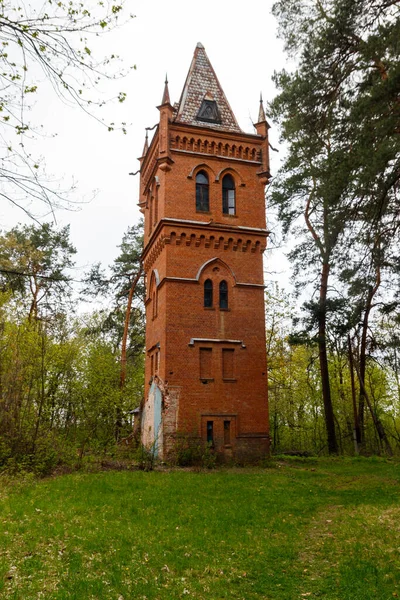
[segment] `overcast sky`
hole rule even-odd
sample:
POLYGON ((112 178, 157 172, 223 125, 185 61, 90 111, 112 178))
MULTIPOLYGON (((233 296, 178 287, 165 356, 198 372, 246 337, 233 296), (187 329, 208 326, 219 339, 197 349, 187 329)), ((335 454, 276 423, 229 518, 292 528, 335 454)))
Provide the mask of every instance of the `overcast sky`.
MULTIPOLYGON (((260 91, 266 103, 276 94, 271 79, 273 72, 286 66, 281 43, 277 38, 275 21, 271 14, 272 0, 251 0, 247 3, 228 0, 203 0, 199 4, 182 0, 129 0, 128 5, 135 18, 116 32, 101 39, 102 51, 106 53, 119 53, 126 67, 135 64, 136 68, 112 90, 128 93, 125 104, 115 104, 105 109, 105 115, 116 122, 127 121, 128 135, 117 132, 109 133, 79 110, 65 107, 50 92, 38 95, 35 117, 40 119, 49 135, 36 144, 35 152, 45 157, 48 172, 67 189, 73 179, 78 186, 72 200, 88 201, 76 212, 58 211, 56 217, 59 225, 71 224, 71 240, 77 248, 77 277, 95 261, 108 266, 118 254, 117 248, 127 227, 137 222, 140 215, 137 206, 139 177, 128 176, 139 168, 138 158, 142 153, 145 129, 158 121, 159 113, 156 107, 161 102, 166 72, 168 76, 171 102, 178 102, 197 42, 202 43, 240 125, 246 132, 253 133, 252 121, 257 121, 260 91)), ((23 220, 22 212, 3 205, 0 214, 3 230, 23 220)), ((274 127, 270 130, 272 145, 278 146, 278 133, 274 127)), ((278 165, 277 153, 272 153, 271 171, 275 173, 278 165)))

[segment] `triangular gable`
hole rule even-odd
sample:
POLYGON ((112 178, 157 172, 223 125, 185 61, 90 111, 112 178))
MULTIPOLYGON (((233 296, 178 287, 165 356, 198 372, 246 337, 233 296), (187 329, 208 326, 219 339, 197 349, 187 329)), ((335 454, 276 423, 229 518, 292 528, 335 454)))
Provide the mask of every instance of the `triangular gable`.
POLYGON ((179 103, 175 121, 200 126, 205 126, 228 131, 241 132, 240 128, 213 69, 203 46, 199 43, 196 48, 179 103))

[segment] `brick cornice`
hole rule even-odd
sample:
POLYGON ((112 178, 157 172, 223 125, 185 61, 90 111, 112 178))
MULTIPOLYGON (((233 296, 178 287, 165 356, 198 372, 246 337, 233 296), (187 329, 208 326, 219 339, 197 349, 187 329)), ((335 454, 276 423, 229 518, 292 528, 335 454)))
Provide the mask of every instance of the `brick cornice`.
POLYGON ((176 122, 172 122, 170 125, 170 135, 175 131, 179 132, 184 132, 191 136, 200 135, 205 135, 208 137, 212 137, 221 140, 225 138, 231 140, 247 142, 251 141, 254 143, 262 143, 263 139, 263 136, 257 134, 253 134, 242 132, 233 132, 225 130, 221 130, 213 129, 209 127, 205 127, 176 122))
POLYGON ((265 240, 269 233, 267 229, 219 224, 212 221, 206 222, 167 218, 163 218, 158 224, 143 252, 143 261, 146 273, 148 272, 167 244, 173 244, 184 247, 191 246, 199 247, 203 245, 208 248, 254 253, 263 253, 266 247, 265 240))
POLYGON ((247 235, 268 237, 270 232, 266 229, 249 227, 237 225, 231 225, 223 223, 218 223, 212 220, 208 221, 203 221, 180 219, 176 219, 168 217, 164 217, 159 220, 155 229, 149 239, 147 244, 144 249, 143 256, 145 258, 152 244, 153 244, 163 228, 168 225, 170 226, 194 230, 207 230, 208 233, 233 233, 248 236, 247 235))

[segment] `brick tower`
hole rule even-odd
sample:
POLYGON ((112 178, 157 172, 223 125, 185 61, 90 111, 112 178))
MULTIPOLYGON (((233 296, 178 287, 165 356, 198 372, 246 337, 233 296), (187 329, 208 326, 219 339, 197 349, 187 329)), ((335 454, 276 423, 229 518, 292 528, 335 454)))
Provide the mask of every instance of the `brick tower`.
POLYGON ((146 275, 146 322, 145 399, 142 411, 142 439, 145 444, 153 444, 159 456, 166 458, 180 433, 198 443, 211 445, 220 458, 253 461, 267 454, 269 446, 265 326, 264 315, 263 254, 266 244, 264 188, 269 178, 268 126, 261 101, 256 134, 245 134, 239 126, 201 43, 196 48, 179 103, 171 106, 167 81, 159 110, 160 120, 150 144, 146 141, 141 162, 140 205, 145 218, 144 267, 146 275))

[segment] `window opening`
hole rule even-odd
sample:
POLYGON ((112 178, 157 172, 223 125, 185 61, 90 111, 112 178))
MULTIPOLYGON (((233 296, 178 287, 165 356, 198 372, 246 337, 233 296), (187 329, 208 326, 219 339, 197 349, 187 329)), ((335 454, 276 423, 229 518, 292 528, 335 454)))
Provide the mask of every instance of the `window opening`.
POLYGON ((224 280, 220 282, 219 287, 219 305, 220 309, 228 309, 228 287, 227 282, 224 280))
POLYGON ((223 205, 223 214, 235 215, 235 185, 233 177, 229 174, 224 176, 222 183, 223 205))
POLYGON ((157 295, 158 297, 157 291, 154 291, 153 294, 153 318, 154 320, 157 316, 158 308, 158 300, 157 295))
POLYGON ((196 176, 196 211, 209 212, 209 182, 207 174, 203 171, 200 171, 196 176))
POLYGON ((153 204, 154 200, 152 195, 151 194, 149 204, 150 206, 149 211, 150 209, 149 216, 149 223, 150 231, 152 230, 153 224, 153 204))
POLYGON ((200 348, 200 379, 212 379, 212 348, 200 348))
POLYGON ((221 118, 216 101, 211 99, 203 99, 203 101, 199 111, 196 117, 197 120, 214 123, 221 123, 221 118))
POLYGON ((156 187, 155 195, 154 208, 154 225, 156 225, 158 221, 158 187, 156 187))
POLYGON ((222 349, 222 361, 223 379, 235 379, 234 364, 234 349, 222 349))
POLYGON ((212 280, 208 279, 207 279, 204 284, 204 307, 205 307, 209 308, 213 306, 213 284, 212 280))
POLYGON ((230 445, 231 443, 231 435, 230 428, 231 422, 227 420, 225 421, 224 422, 224 445, 230 445))
POLYGON ((207 443, 212 444, 214 443, 213 428, 213 421, 207 421, 207 443))

